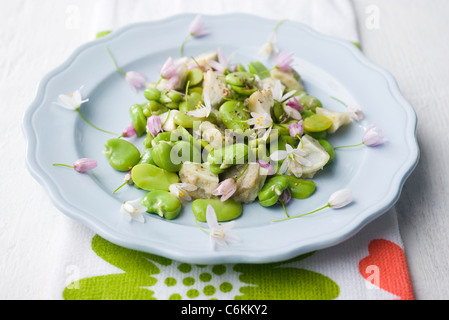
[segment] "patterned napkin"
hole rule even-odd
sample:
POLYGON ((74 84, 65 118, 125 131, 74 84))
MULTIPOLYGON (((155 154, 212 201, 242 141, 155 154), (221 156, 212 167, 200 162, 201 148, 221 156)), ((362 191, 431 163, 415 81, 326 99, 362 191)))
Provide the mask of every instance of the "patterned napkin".
MULTIPOLYGON (((123 248, 108 242, 76 222, 64 217, 59 234, 58 247, 46 289, 45 299, 149 299, 166 300, 170 299, 269 300, 315 300, 328 299, 357 300, 414 299, 405 256, 398 228, 396 211, 393 209, 366 227, 354 237, 337 246, 303 255, 291 260, 279 263, 256 265, 243 264, 209 265, 192 265, 175 261, 162 257, 123 248)), ((103 30, 114 30, 121 26, 132 22, 161 19, 173 14, 189 12, 208 14, 230 13, 236 11, 255 14, 270 18, 295 20, 309 25, 321 32, 354 42, 358 42, 356 22, 350 1, 319 0, 263 1, 247 1, 243 0, 209 1, 180 0, 166 1, 108 1, 98 1, 93 17, 92 36, 103 30)))

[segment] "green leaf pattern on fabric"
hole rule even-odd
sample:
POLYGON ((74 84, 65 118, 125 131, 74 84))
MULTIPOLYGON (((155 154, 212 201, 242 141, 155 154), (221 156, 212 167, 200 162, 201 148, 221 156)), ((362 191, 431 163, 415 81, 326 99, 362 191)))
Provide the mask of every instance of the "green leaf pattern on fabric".
POLYGON ((92 238, 92 249, 102 259, 123 271, 123 273, 106 275, 80 279, 76 285, 70 284, 63 290, 63 298, 67 300, 123 300, 188 299, 269 300, 319 300, 324 299, 328 300, 337 298, 339 294, 339 286, 327 276, 308 270, 296 267, 299 262, 314 253, 306 254, 286 262, 269 264, 236 264, 204 266, 200 265, 192 265, 178 262, 158 256, 120 247, 111 243, 97 235, 92 238))

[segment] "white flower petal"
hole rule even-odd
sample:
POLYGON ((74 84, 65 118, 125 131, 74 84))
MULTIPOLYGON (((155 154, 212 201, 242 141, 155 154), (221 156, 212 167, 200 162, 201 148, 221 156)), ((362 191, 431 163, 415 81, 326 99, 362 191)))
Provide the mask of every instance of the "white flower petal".
POLYGON ((132 218, 136 221, 141 222, 139 223, 144 223, 145 221, 144 215, 142 213, 138 212, 139 213, 135 213, 132 218))
POLYGON ((236 243, 240 242, 240 238, 237 236, 233 234, 229 234, 227 233, 224 238, 225 241, 227 242, 236 243))
POLYGON ((211 237, 215 243, 223 247, 227 247, 228 246, 226 240, 222 239, 224 238, 220 238, 218 237, 213 236, 211 237))
POLYGON ((288 171, 290 160, 287 158, 282 164, 278 172, 279 174, 283 174, 288 171))
POLYGON ((279 151, 276 151, 272 154, 270 156, 271 160, 276 161, 281 161, 287 158, 288 154, 287 151, 281 150, 277 150, 279 151))
POLYGON ((286 151, 288 155, 292 154, 295 150, 291 145, 287 143, 285 147, 286 147, 286 151))
POLYGON ((292 151, 294 155, 301 157, 303 157, 307 155, 307 152, 305 150, 297 148, 298 149, 295 149, 292 151))
POLYGON ((293 96, 295 96, 293 95, 297 92, 294 90, 291 91, 282 96, 281 101, 282 102, 286 101, 287 100, 293 96))
POLYGON ((293 161, 291 161, 289 167, 290 172, 298 178, 300 178, 302 175, 303 171, 301 165, 300 165, 293 161))
POLYGON ((211 205, 208 205, 207 208, 206 214, 206 218, 208 225, 210 229, 215 229, 219 227, 215 211, 211 205))
POLYGON ((224 72, 226 68, 226 67, 219 63, 219 62, 212 60, 210 60, 207 62, 209 65, 210 66, 217 71, 221 73, 225 73, 224 72))
POLYGON ((351 190, 345 189, 338 191, 331 195, 328 202, 331 207, 334 208, 341 208, 349 204, 353 201, 352 193, 351 190))

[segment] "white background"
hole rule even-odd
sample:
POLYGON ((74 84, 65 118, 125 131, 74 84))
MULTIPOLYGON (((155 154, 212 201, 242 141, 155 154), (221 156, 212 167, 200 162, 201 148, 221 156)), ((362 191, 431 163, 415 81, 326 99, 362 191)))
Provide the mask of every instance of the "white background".
MULTIPOLYGON (((414 108, 419 118, 418 135, 421 151, 421 159, 417 168, 407 182, 396 208, 416 299, 449 299, 449 276, 447 271, 449 227, 448 203, 449 181, 447 136, 449 119, 449 26, 449 0, 354 0, 363 50, 370 59, 393 74, 396 78, 404 95, 414 108), (375 9, 379 14, 378 26, 371 24, 370 15, 375 9)), ((92 38, 91 16, 95 0, 34 0, 14 1, 0 0, 0 153, 0 299, 38 299, 42 297, 50 263, 49 254, 55 246, 55 232, 65 217, 52 205, 44 190, 29 174, 25 167, 26 144, 21 130, 22 116, 33 99, 39 82, 44 75, 67 59, 74 49, 92 38), (73 20, 73 10, 79 12, 78 18, 73 20)))

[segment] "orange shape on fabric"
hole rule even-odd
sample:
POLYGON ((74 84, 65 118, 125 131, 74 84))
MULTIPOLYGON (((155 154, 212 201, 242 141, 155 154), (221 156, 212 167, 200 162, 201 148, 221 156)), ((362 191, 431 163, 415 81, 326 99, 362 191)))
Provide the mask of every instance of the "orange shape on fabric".
POLYGON ((403 249, 393 242, 383 239, 374 239, 368 246, 369 255, 359 262, 359 271, 362 276, 371 283, 376 286, 399 297, 402 300, 414 300, 414 296, 404 251, 403 249))

